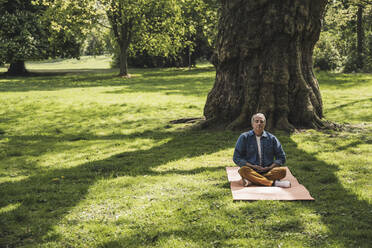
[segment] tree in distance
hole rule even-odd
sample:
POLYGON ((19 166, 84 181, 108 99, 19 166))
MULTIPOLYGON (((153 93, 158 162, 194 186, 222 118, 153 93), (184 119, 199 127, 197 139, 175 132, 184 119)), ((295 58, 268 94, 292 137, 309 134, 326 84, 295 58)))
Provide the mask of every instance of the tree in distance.
POLYGON ((20 1, 0 0, 0 62, 10 64, 7 75, 24 75, 28 73, 25 67, 25 61, 30 60, 37 60, 58 57, 66 58, 67 57, 79 58, 80 52, 80 48, 84 40, 85 33, 94 18, 94 14, 91 10, 92 5, 89 0, 64 1, 60 0, 26 0, 20 1))
POLYGON ((133 1, 129 0, 100 0, 101 7, 105 11, 112 30, 116 46, 119 52, 120 69, 119 76, 128 77, 128 57, 131 46, 141 47, 149 53, 154 55, 158 54, 176 54, 178 50, 182 47, 182 35, 184 31, 181 15, 181 9, 176 0, 137 0, 133 1))
MULTIPOLYGON (((178 5, 176 13, 169 19, 174 20, 177 16, 177 22, 173 20, 169 28, 161 28, 163 38, 167 36, 176 42, 168 45, 176 46, 171 50, 156 46, 151 46, 148 52, 148 46, 141 41, 141 39, 133 40, 130 45, 128 50, 128 66, 141 67, 187 67, 191 67, 196 65, 196 60, 200 58, 209 59, 213 53, 214 49, 214 43, 216 35, 217 21, 217 13, 218 5, 217 0, 177 0, 173 3, 178 5), (180 38, 175 36, 180 34, 180 38)), ((120 64, 119 57, 119 48, 114 51, 114 66, 119 68, 120 64)), ((156 18, 153 14, 150 18, 156 18)), ((154 31, 152 29, 146 35, 154 31)), ((141 34, 136 36, 141 38, 141 34)))

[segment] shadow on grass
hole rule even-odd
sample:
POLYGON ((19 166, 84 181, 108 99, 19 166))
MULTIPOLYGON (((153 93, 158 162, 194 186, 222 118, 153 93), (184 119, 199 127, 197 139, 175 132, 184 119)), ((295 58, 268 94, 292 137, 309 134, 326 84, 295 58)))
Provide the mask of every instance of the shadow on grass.
POLYGON ((363 86, 363 83, 366 83, 371 80, 371 74, 361 73, 352 73, 348 74, 338 73, 334 73, 321 71, 315 74, 318 80, 321 87, 322 87, 322 85, 329 87, 336 87, 339 89, 343 89, 352 88, 356 86, 363 86))
MULTIPOLYGON (((216 201, 219 195, 202 193, 198 199, 205 208, 216 209, 218 213, 214 222, 202 221, 212 213, 208 212, 204 215, 192 212, 180 211, 178 219, 185 224, 175 228, 170 226, 168 231, 152 227, 147 229, 135 231, 131 234, 102 244, 98 247, 122 247, 141 244, 145 246, 155 246, 165 242, 170 239, 187 241, 200 247, 229 247, 236 240, 244 239, 243 244, 249 243, 253 246, 267 245, 275 247, 292 234, 295 239, 301 243, 293 246, 320 247, 332 247, 336 245, 342 247, 369 247, 372 241, 372 233, 370 232, 372 224, 372 206, 368 201, 361 199, 352 191, 344 187, 337 177, 338 165, 328 164, 299 148, 295 142, 287 136, 281 136, 283 146, 288 148, 295 155, 287 154, 289 158, 288 165, 299 181, 306 186, 316 200, 312 201, 282 202, 275 205, 267 202, 241 202, 239 212, 233 212, 229 209, 223 209, 223 206, 216 206, 216 201), (320 216, 320 224, 326 226, 327 230, 315 231, 304 227, 307 225, 316 225, 316 218, 313 223, 308 223, 300 209, 307 209, 313 214, 320 216), (278 219, 278 215, 281 221, 274 225, 270 220, 266 223, 265 219, 278 219), (253 228, 257 219, 265 225, 253 228), (220 224, 222 220, 231 224, 224 226, 220 224), (258 241, 253 245, 252 240, 258 241)), ((230 194, 229 185, 227 182, 218 185, 230 194)), ((314 226, 313 230, 319 228, 314 226)))
POLYGON ((5 73, 0 73, 0 79, 18 79, 16 78, 22 79, 45 78, 57 76, 62 76, 74 74, 91 73, 104 73, 115 72, 118 70, 116 69, 107 69, 101 68, 103 69, 42 69, 28 70, 28 73, 24 75, 19 76, 13 75, 9 75, 5 73))
POLYGON ((367 109, 370 104, 371 102, 372 104, 372 98, 363 98, 365 99, 360 99, 352 101, 349 102, 345 104, 341 104, 337 106, 330 108, 327 109, 327 115, 332 115, 336 113, 338 118, 342 120, 354 121, 359 121, 363 120, 363 122, 372 122, 372 113, 370 112, 365 111, 361 113, 358 114, 360 115, 355 114, 361 111, 359 110, 362 109, 367 109))
MULTIPOLYGON (((309 189, 316 202, 305 202, 283 203, 277 208, 251 203, 241 204, 240 213, 233 213, 221 206, 216 205, 213 199, 218 197, 215 192, 200 193, 199 201, 207 208, 216 210, 218 214, 217 218, 233 223, 234 227, 216 226, 215 222, 200 223, 207 216, 196 216, 186 208, 179 211, 179 219, 187 224, 176 227, 170 227, 169 231, 159 230, 153 226, 144 229, 138 228, 133 230, 133 235, 117 238, 99 246, 104 247, 123 247, 133 244, 137 244, 139 239, 145 245, 154 245, 160 240, 165 240, 171 236, 201 245, 207 243, 223 246, 229 241, 239 238, 255 238, 262 239, 265 235, 272 246, 288 232, 301 234, 307 239, 302 241, 309 246, 325 246, 331 243, 338 243, 342 246, 351 247, 367 247, 372 241, 370 230, 372 223, 371 204, 358 198, 354 193, 344 187, 336 176, 338 169, 337 165, 328 164, 298 148, 296 143, 287 135, 279 137, 284 147, 293 154, 299 154, 299 156, 288 154, 288 164, 293 174, 309 189), (321 221, 329 230, 326 235, 304 234, 304 224, 301 215, 294 212, 298 208, 307 208, 321 216, 321 221), (254 225, 257 218, 262 219, 269 218, 279 215, 282 221, 276 225, 268 224, 261 229, 259 237, 244 228, 247 224, 254 225)), ((153 170, 158 166, 171 161, 214 153, 224 149, 233 147, 237 137, 237 133, 221 132, 174 132, 150 131, 119 137, 123 139, 137 137, 157 139, 170 139, 167 143, 149 149, 121 153, 99 161, 89 162, 72 168, 51 170, 47 172, 39 171, 26 179, 15 182, 7 182, 0 184, 0 207, 7 209, 0 212, 0 246, 14 247, 26 244, 40 245, 46 242, 58 241, 59 237, 48 237, 47 233, 55 227, 62 218, 86 196, 90 187, 100 179, 128 176, 162 175, 167 174, 194 175, 209 171, 220 171, 224 173, 224 167, 203 167, 190 170, 174 169, 160 172, 153 170)), ((225 180, 215 186, 230 196, 228 184, 225 180)), ((50 147, 59 141, 48 140, 50 147)), ((102 138, 117 139, 117 135, 102 138)), ((103 137, 90 137, 89 140, 100 139, 103 137)))
MULTIPOLYGON (((23 244, 43 243, 43 238, 65 215, 85 197, 89 188, 98 180, 105 178, 112 178, 124 176, 162 175, 167 173, 176 174, 195 174, 204 171, 223 169, 215 167, 211 168, 205 167, 192 170, 172 170, 168 172, 157 172, 151 169, 170 161, 213 153, 231 146, 232 136, 225 133, 177 132, 173 133, 151 132, 145 132, 119 137, 123 139, 139 137, 143 138, 162 139, 170 138, 170 141, 162 145, 146 150, 139 150, 132 152, 126 152, 98 161, 90 162, 71 168, 57 169, 46 172, 42 170, 30 173, 33 175, 26 179, 14 182, 0 183, 0 207, 5 209, 0 212, 0 246, 14 247, 23 244), (216 137, 211 144, 210 137, 216 137)), ((51 137, 47 137, 49 147, 55 146, 62 137, 56 138, 53 143, 51 137)), ((10 139, 15 138, 24 141, 28 138, 20 136, 16 137, 7 137, 10 139)), ((111 136, 107 139, 118 138, 118 136, 111 136)), ((28 137, 34 142, 36 137, 28 137)), ((90 136, 90 140, 96 139, 90 136)), ((40 140, 37 144, 46 140, 40 140)), ((69 140, 70 136, 65 138, 69 140)))
POLYGON ((338 109, 343 108, 351 106, 355 104, 357 104, 367 102, 368 104, 368 101, 372 102, 372 98, 368 98, 364 99, 359 99, 354 101, 348 102, 349 103, 339 105, 332 108, 328 108, 327 111, 340 110, 338 109))
POLYGON ((212 84, 215 77, 208 75, 204 75, 200 76, 201 73, 210 72, 214 72, 213 68, 205 67, 207 68, 197 68, 190 70, 170 68, 172 69, 134 69, 132 73, 141 75, 127 79, 117 77, 117 72, 111 69, 85 70, 54 70, 50 72, 41 71, 41 72, 29 77, 0 77, 0 92, 8 92, 45 91, 58 90, 71 88, 94 87, 129 86, 125 89, 107 93, 111 93, 146 92, 157 92, 162 91, 171 94, 194 95, 193 91, 202 92, 206 95, 212 84))

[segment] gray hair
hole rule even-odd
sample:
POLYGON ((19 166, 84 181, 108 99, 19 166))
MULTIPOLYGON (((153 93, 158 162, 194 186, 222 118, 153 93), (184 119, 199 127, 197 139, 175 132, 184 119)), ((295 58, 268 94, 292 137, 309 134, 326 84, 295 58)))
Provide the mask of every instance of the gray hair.
POLYGON ((255 117, 259 117, 257 116, 263 117, 264 121, 265 122, 266 122, 266 118, 264 114, 262 113, 257 113, 253 115, 251 119, 251 124, 253 124, 255 117))

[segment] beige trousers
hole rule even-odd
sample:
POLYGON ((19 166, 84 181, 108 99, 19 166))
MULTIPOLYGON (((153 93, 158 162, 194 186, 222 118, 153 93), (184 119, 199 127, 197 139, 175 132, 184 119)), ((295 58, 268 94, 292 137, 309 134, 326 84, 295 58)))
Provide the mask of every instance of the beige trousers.
POLYGON ((253 184, 265 186, 272 186, 275 180, 279 180, 285 177, 286 175, 286 168, 278 167, 276 167, 267 172, 263 174, 261 174, 257 172, 251 168, 247 166, 243 166, 238 171, 241 177, 246 179, 253 183, 253 184))

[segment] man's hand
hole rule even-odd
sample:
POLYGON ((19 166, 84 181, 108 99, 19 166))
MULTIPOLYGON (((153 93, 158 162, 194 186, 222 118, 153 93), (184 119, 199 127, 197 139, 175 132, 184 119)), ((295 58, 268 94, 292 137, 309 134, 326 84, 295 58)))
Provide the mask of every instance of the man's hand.
POLYGON ((257 165, 256 166, 256 170, 259 172, 263 173, 264 172, 268 172, 270 169, 270 167, 264 167, 257 165))
POLYGON ((253 165, 249 163, 246 164, 246 165, 253 169, 254 169, 259 172, 262 173, 267 172, 276 167, 279 167, 279 165, 274 163, 272 164, 268 167, 264 167, 257 165, 253 165))
POLYGON ((270 170, 269 167, 264 167, 257 165, 253 165, 249 163, 246 164, 246 165, 251 168, 257 170, 255 171, 262 172, 260 173, 266 172, 270 170))
POLYGON ((276 167, 277 167, 281 166, 275 163, 272 164, 268 167, 266 167, 270 170, 276 167))

